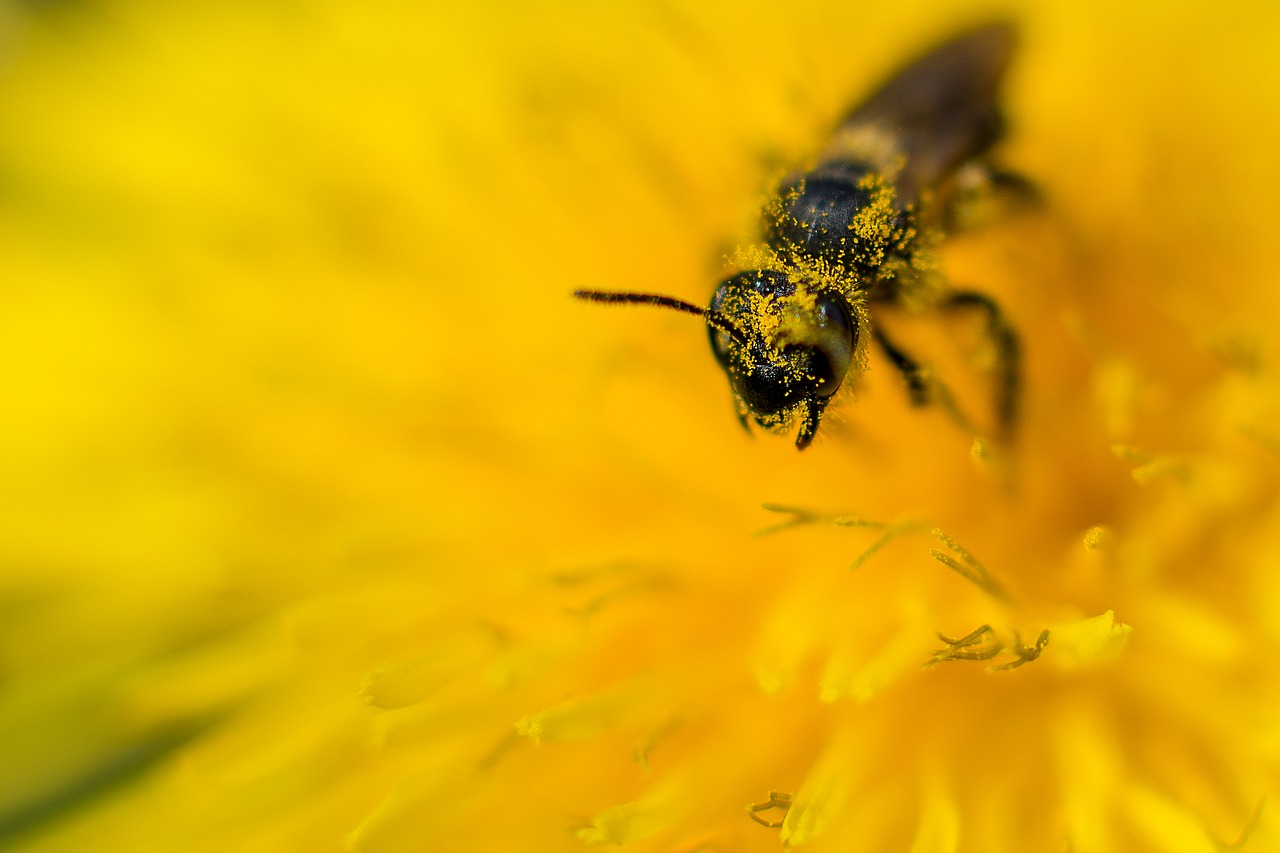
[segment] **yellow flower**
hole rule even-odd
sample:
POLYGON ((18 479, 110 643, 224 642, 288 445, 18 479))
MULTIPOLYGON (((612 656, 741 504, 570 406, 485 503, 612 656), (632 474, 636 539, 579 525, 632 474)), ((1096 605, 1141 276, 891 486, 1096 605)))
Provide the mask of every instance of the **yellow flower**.
MULTIPOLYGON (((1198 12, 1059 2, 1031 11, 1006 100, 1013 127, 1002 157, 1046 189, 1046 209, 999 217, 945 245, 948 277, 999 297, 1024 338, 1025 410, 1014 447, 979 444, 941 411, 910 409, 892 372, 878 362, 829 414, 812 449, 742 432, 696 319, 574 303, 574 287, 658 290, 701 302, 753 217, 769 178, 814 150, 835 117, 886 72, 981 9, 746 2, 700 9, 592 5, 425 8, 409 3, 219 4, 196 10, 108 1, 9 7, 0 21, 0 268, 6 408, 0 435, 0 842, 18 850, 569 850, 620 842, 635 850, 1191 851, 1280 849, 1274 796, 1280 781, 1280 395, 1272 330, 1280 314, 1277 12, 1229 2, 1198 12)), ((973 413, 987 402, 975 328, 897 318, 973 413)))

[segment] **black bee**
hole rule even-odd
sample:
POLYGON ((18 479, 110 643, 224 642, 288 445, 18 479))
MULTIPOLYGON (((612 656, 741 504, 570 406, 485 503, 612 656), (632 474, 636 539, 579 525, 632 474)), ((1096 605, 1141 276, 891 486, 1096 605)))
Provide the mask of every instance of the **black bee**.
POLYGON ((943 311, 975 309, 983 313, 999 358, 996 412, 999 429, 1007 434, 1015 418, 1020 373, 1018 339, 995 302, 980 293, 947 289, 938 274, 929 249, 946 229, 961 167, 989 168, 985 157, 1003 130, 995 95, 1016 41, 1011 25, 997 24, 975 29, 946 42, 902 70, 844 118, 811 170, 785 179, 762 209, 762 244, 738 253, 741 270, 718 285, 707 309, 669 296, 578 290, 574 296, 593 301, 658 305, 704 317, 715 357, 728 375, 740 418, 776 430, 800 423, 796 446, 802 450, 812 442, 825 408, 851 372, 864 368, 866 339, 874 341, 905 379, 912 401, 921 406, 938 395, 918 363, 870 321, 875 307, 890 304, 943 311))

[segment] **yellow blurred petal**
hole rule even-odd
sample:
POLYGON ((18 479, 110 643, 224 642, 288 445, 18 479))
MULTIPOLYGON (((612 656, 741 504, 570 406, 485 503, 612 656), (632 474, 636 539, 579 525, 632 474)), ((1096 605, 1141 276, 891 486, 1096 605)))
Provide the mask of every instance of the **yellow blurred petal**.
POLYGON ((577 839, 587 845, 612 844, 627 844, 649 837, 669 825, 674 816, 667 801, 670 793, 659 793, 638 801, 621 805, 605 810, 593 818, 590 826, 576 830, 577 839))
POLYGON ((1052 658, 1057 664, 1065 669, 1087 667, 1112 661, 1121 654, 1132 631, 1132 626, 1120 622, 1115 619, 1113 611, 1109 611, 1094 617, 1055 624, 1050 627, 1052 658))

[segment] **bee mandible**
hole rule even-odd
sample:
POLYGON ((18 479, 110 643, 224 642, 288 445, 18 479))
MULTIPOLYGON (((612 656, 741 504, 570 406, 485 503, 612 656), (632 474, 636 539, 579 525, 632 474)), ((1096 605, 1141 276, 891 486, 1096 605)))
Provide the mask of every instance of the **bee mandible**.
POLYGON ((1014 48, 1015 34, 1011 25, 1000 23, 973 29, 943 44, 900 71, 845 116, 811 170, 785 178, 762 208, 760 243, 738 254, 744 268, 718 285, 707 309, 667 295, 581 290, 573 295, 590 301, 655 305, 703 317, 714 356, 727 373, 740 420, 749 428, 749 417, 767 429, 782 430, 799 423, 796 446, 804 450, 813 440, 826 407, 843 384, 864 367, 867 340, 874 342, 904 379, 912 402, 920 406, 932 400, 934 387, 920 364, 871 321, 876 306, 902 305, 939 311, 976 310, 982 313, 997 355, 996 422, 1001 433, 1008 434, 1015 419, 1020 378, 1018 337, 994 300, 980 293, 946 288, 936 272, 929 248, 945 230, 959 171, 964 167, 989 168, 987 156, 1004 129, 995 97, 1014 48))

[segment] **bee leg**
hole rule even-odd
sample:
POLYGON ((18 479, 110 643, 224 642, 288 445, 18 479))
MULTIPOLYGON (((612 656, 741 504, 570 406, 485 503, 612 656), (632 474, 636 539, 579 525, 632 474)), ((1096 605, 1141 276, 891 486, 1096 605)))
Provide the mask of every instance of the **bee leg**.
POLYGON ((961 411, 948 387, 936 378, 928 374, 915 359, 896 346, 878 327, 873 327, 873 336, 881 348, 906 381, 910 401, 915 407, 937 403, 963 433, 974 434, 974 426, 961 411))
POLYGON ((1000 212, 1037 210, 1044 206, 1043 190, 1034 182, 1019 172, 998 167, 984 160, 970 162, 957 169, 952 185, 942 192, 940 200, 942 225, 949 234, 962 233, 986 225, 1000 212))
POLYGON ((874 339, 906 382, 909 397, 912 404, 916 406, 924 406, 930 402, 929 385, 922 369, 917 361, 894 344, 877 325, 872 330, 874 339))
POLYGON ((811 444, 817 432, 821 416, 829 400, 825 399, 808 398, 802 413, 801 424, 797 437, 796 444, 797 449, 804 450, 811 444))
POLYGON ((952 291, 944 299, 940 307, 946 310, 960 310, 975 308, 986 314, 987 334, 995 347, 997 360, 996 414, 1002 437, 1007 438, 1011 433, 1017 416, 1021 386, 1021 347, 1017 333, 1008 321, 997 303, 987 295, 971 291, 952 291))
POLYGON ((995 192, 1020 203, 1032 207, 1038 207, 1043 205, 1045 201, 1044 192, 1040 185, 1024 174, 1016 171, 994 167, 989 167, 988 173, 990 184, 995 192))

